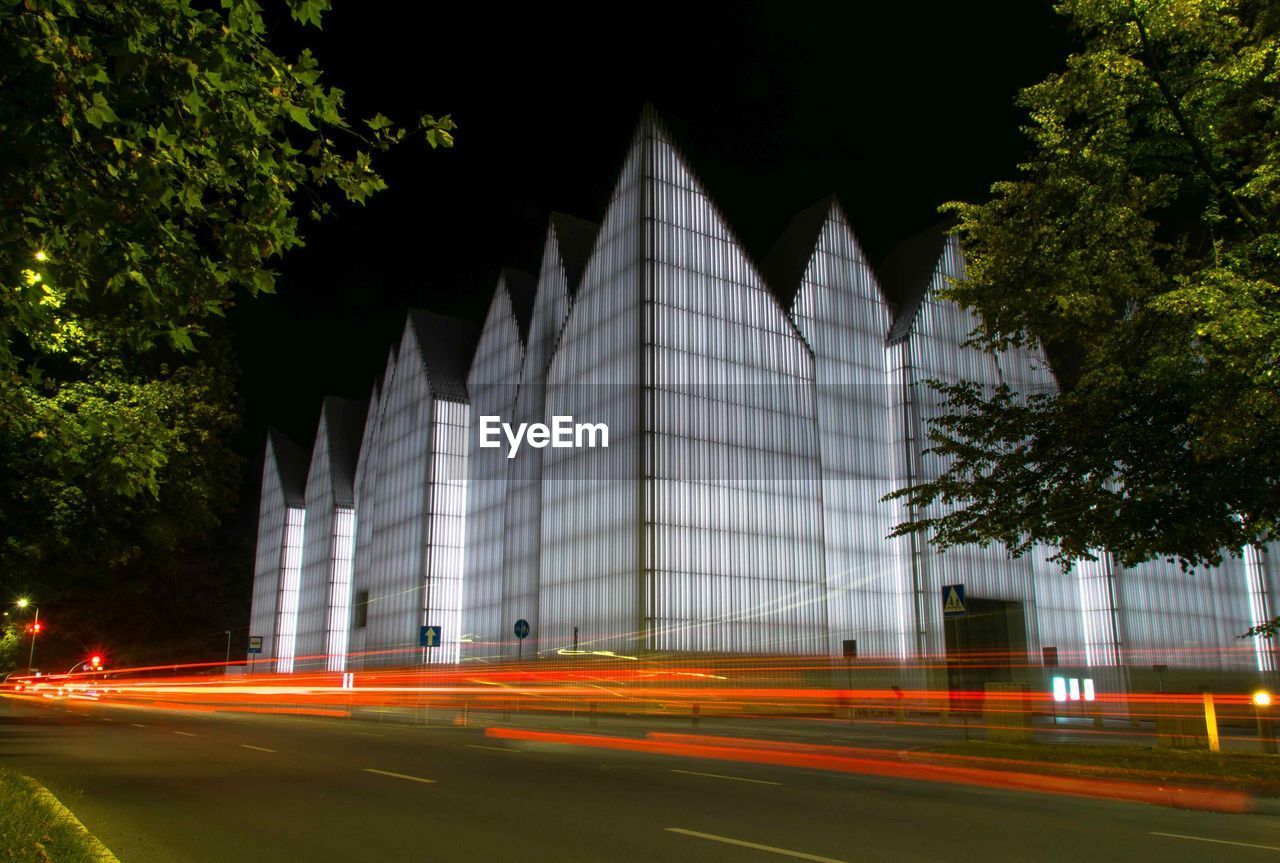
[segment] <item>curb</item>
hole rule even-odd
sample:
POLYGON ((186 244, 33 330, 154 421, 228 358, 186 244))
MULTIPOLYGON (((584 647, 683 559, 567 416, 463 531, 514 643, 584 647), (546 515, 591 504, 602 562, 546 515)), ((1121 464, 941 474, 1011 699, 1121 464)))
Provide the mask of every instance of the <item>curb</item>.
POLYGON ((81 833, 93 856, 99 863, 120 863, 119 859, 96 837, 84 826, 82 822, 44 786, 28 778, 35 787, 35 799, 50 809, 56 817, 65 822, 81 833))
POLYGON ((1280 798, 1272 797, 1252 796, 1251 801, 1252 807, 1251 812, 1255 814, 1276 816, 1280 816, 1280 798))

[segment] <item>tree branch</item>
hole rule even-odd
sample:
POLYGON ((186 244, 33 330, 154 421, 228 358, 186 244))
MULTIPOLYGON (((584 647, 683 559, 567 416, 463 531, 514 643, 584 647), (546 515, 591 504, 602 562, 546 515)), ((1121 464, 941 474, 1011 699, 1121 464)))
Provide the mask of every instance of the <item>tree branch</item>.
POLYGON ((1254 218, 1240 200, 1226 185, 1213 166, 1203 144, 1196 135, 1177 98, 1158 70, 1145 26, 1134 0, 1129 0, 1130 9, 1138 30, 1144 64, 1189 146, 1196 161, 1207 176, 1220 197, 1228 201, 1239 217, 1255 236, 1260 236, 1261 232, 1254 218))

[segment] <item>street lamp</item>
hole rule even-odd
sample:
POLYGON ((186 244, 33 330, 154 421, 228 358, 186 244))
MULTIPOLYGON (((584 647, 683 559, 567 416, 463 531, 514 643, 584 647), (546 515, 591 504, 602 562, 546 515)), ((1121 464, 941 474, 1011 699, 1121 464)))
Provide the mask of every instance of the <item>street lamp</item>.
POLYGON ((1252 700, 1255 710, 1259 735, 1263 751, 1270 754, 1277 754, 1277 745, 1273 718, 1271 711, 1273 699, 1271 693, 1263 688, 1253 692, 1252 700))
MULTIPOLYGON (((35 607, 34 618, 30 628, 31 634, 31 641, 27 673, 31 674, 33 665, 34 651, 36 637, 40 631, 39 614, 39 608, 35 607)), ((32 604, 27 598, 19 598, 15 604, 20 609, 25 609, 32 604)))

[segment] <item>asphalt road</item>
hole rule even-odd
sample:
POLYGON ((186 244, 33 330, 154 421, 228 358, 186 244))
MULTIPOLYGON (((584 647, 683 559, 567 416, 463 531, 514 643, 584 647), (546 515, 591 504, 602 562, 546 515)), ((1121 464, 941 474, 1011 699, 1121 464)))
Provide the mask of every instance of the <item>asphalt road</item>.
POLYGON ((178 712, 77 701, 30 700, 0 697, 0 762, 45 783, 124 863, 323 861, 589 861, 706 861, 955 861, 1152 860, 1280 860, 1280 817, 1216 814, 1143 805, 760 765, 494 740, 475 727, 404 727, 360 722, 178 712))

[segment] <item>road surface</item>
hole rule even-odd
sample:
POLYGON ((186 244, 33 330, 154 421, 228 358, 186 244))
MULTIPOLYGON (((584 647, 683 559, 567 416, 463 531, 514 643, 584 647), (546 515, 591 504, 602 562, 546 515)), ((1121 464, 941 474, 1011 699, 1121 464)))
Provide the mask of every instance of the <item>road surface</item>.
POLYGON ((1154 806, 761 765, 492 739, 478 727, 411 727, 350 721, 154 710, 77 700, 41 700, 0 697, 0 764, 22 771, 48 786, 124 863, 287 861, 573 861, 618 863, 667 861, 784 863, 788 861, 1105 861, 1280 860, 1280 816, 1214 814, 1154 806))

